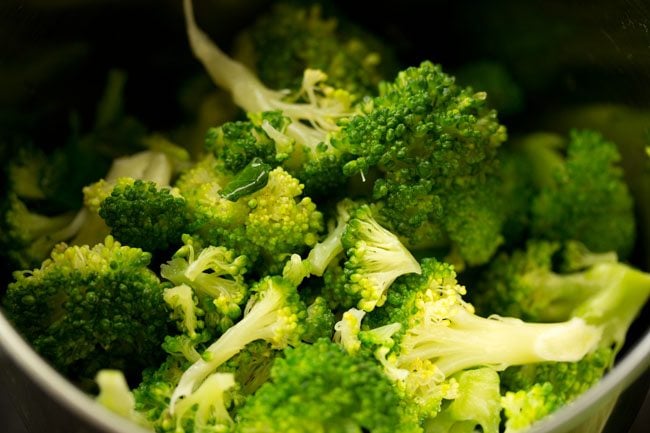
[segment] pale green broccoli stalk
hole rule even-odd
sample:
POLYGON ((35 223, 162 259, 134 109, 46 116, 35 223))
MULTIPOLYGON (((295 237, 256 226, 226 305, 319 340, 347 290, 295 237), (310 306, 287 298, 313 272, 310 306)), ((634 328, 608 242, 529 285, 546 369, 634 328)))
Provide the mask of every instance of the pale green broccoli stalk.
POLYGON ((198 317, 204 313, 199 309, 191 287, 185 284, 181 284, 171 288, 166 288, 163 293, 163 298, 172 311, 171 317, 179 322, 179 327, 191 340, 197 336, 197 329, 203 326, 198 317))
POLYGON ((325 270, 336 258, 344 252, 343 244, 340 242, 352 212, 360 205, 349 199, 344 199, 336 204, 336 226, 329 227, 327 236, 313 247, 310 251, 306 261, 309 271, 312 275, 321 276, 324 274, 325 270))
POLYGON ((92 379, 98 370, 106 368, 120 369, 128 375, 138 374, 141 368, 156 364, 163 354, 159 347, 168 331, 169 315, 163 299, 164 286, 148 266, 152 255, 139 249, 121 245, 110 236, 94 247, 59 244, 41 267, 30 271, 16 271, 3 300, 3 305, 8 316, 39 353, 72 380, 92 379))
POLYGON ((587 271, 592 265, 603 262, 617 262, 616 254, 593 254, 575 242, 569 242, 563 245, 558 242, 530 240, 524 250, 515 250, 510 254, 502 253, 491 262, 478 281, 473 298, 474 304, 483 314, 497 314, 515 317, 530 321, 545 322, 568 320, 577 306, 598 291, 608 279, 608 275, 604 274, 597 268, 587 271), (567 273, 563 270, 584 271, 567 273))
POLYGON ((435 417, 429 418, 424 422, 424 433, 475 433, 479 427, 482 433, 499 433, 499 427, 501 420, 501 399, 499 374, 490 368, 479 368, 460 372, 454 377, 458 384, 458 396, 444 405, 440 412, 435 417))
POLYGON ((346 252, 345 271, 347 282, 345 288, 346 292, 359 299, 358 308, 367 311, 371 311, 376 307, 382 306, 386 298, 386 291, 396 278, 404 274, 421 272, 420 266, 417 261, 395 235, 377 223, 369 206, 365 205, 357 209, 349 220, 341 237, 341 243, 346 252))
POLYGON ((475 298, 483 310, 499 314, 507 314, 533 321, 562 321, 576 316, 593 325, 604 328, 603 345, 614 344, 617 348, 622 345, 629 326, 650 294, 650 275, 617 261, 616 255, 607 253, 593 254, 579 243, 568 242, 562 255, 561 244, 543 241, 529 241, 526 251, 515 251, 509 256, 504 254, 492 263, 477 286, 482 290, 475 298), (553 265, 558 256, 564 259, 563 272, 554 272, 553 265))
POLYGON ((350 356, 338 345, 326 339, 322 339, 311 345, 305 344, 285 350, 283 358, 277 358, 271 370, 271 378, 246 403, 237 413, 238 430, 243 433, 300 431, 309 432, 324 431, 341 433, 367 431, 375 433, 390 432, 421 432, 419 425, 409 414, 389 380, 384 376, 379 366, 369 358, 350 356))
POLYGON ((536 164, 538 168, 533 175, 540 188, 538 195, 533 199, 531 211, 532 236, 539 238, 562 241, 573 240, 582 242, 591 250, 598 252, 616 251, 620 257, 625 258, 629 255, 635 241, 635 223, 632 197, 624 180, 620 162, 621 156, 615 144, 607 140, 599 133, 589 130, 571 130, 568 141, 562 140, 564 153, 560 153, 554 148, 549 148, 545 141, 539 142, 531 139, 524 144, 531 160, 556 161, 550 164, 536 164))
MULTIPOLYGON (((292 255, 285 265, 283 272, 283 276, 293 281, 297 285, 310 275, 314 275, 319 277, 323 276, 326 270, 330 264, 338 264, 343 256, 344 250, 341 240, 349 219, 353 210, 361 205, 349 199, 344 199, 336 204, 336 221, 335 225, 330 221, 327 235, 310 250, 307 258, 303 260, 300 256, 296 254, 292 255)), ((331 303, 335 299, 328 299, 331 303)), ((353 301, 348 304, 352 305, 353 301)), ((326 286, 330 285, 326 282, 326 286)))
MULTIPOLYGON (((244 275, 248 269, 249 262, 246 256, 237 256, 233 251, 223 247, 210 246, 203 248, 190 235, 183 235, 184 244, 174 255, 168 263, 161 265, 161 273, 162 277, 181 287, 185 285, 192 289, 175 303, 181 303, 181 309, 188 311, 190 315, 185 315, 185 320, 196 321, 191 317, 196 315, 196 309, 200 308, 205 326, 210 332, 223 331, 231 327, 236 320, 241 316, 242 311, 241 307, 248 298, 248 286, 244 280, 244 275), (192 295, 197 297, 198 307, 191 307, 190 302, 194 303, 192 295)), ((192 336, 192 329, 188 328, 188 335, 192 336)), ((174 289, 175 293, 182 289, 174 289)))
POLYGON ((188 368, 181 378, 172 396, 170 404, 170 413, 174 413, 177 402, 194 392, 207 377, 214 372, 217 368, 243 349, 247 344, 257 340, 263 340, 269 343, 274 348, 281 349, 298 343, 304 331, 304 323, 306 316, 306 307, 302 304, 295 287, 285 280, 279 277, 266 277, 251 288, 254 294, 248 302, 243 318, 227 330, 213 343, 204 352, 201 359, 188 368))
POLYGON ((142 414, 138 413, 135 408, 136 405, 134 395, 130 390, 125 377, 121 371, 117 370, 100 370, 95 377, 95 381, 99 388, 99 392, 95 399, 100 404, 108 409, 112 412, 124 418, 146 427, 151 427, 142 414))
POLYGON ((358 99, 368 95, 374 95, 379 82, 393 76, 397 71, 394 55, 387 44, 383 44, 372 35, 340 16, 324 12, 319 4, 306 5, 295 2, 281 2, 273 5, 270 11, 262 15, 238 36, 235 57, 254 71, 266 85, 279 89, 299 90, 304 69, 320 69, 328 75, 328 80, 333 86, 347 90, 358 99))

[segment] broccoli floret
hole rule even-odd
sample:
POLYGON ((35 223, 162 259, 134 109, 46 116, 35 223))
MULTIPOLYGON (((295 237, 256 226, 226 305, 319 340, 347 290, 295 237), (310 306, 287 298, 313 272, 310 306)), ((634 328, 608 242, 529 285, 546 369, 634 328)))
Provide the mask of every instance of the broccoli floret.
POLYGON ((415 247, 444 243, 458 249, 462 258, 471 264, 485 263, 502 241, 500 231, 503 217, 499 209, 497 188, 493 187, 498 169, 497 150, 506 137, 506 128, 498 123, 495 112, 485 104, 486 93, 458 86, 452 77, 444 73, 439 66, 424 61, 419 67, 412 67, 400 72, 395 81, 380 85, 380 95, 364 106, 363 114, 346 119, 336 141, 336 145, 355 156, 343 166, 345 175, 373 178, 372 199, 380 203, 379 217, 381 221, 415 247))
POLYGON ((225 168, 233 172, 241 171, 253 158, 259 158, 265 162, 274 166, 278 165, 288 158, 293 151, 293 144, 291 140, 276 140, 265 132, 274 130, 284 134, 291 121, 288 117, 283 116, 280 110, 260 113, 248 113, 249 120, 228 122, 218 127, 209 129, 206 135, 205 146, 207 150, 223 161, 225 168))
POLYGON ((130 376, 146 366, 155 365, 161 358, 160 344, 167 333, 168 313, 162 296, 164 288, 156 274, 147 268, 152 256, 139 249, 123 246, 109 236, 104 242, 93 247, 59 245, 41 267, 30 271, 15 271, 14 276, 15 281, 9 284, 4 302, 7 313, 16 326, 43 356, 72 380, 92 379, 97 371, 104 368, 120 369, 130 376))
POLYGON ((270 11, 260 16, 256 22, 239 36, 237 51, 235 57, 255 71, 263 82, 273 88, 299 90, 304 69, 320 69, 329 76, 329 82, 335 87, 345 89, 357 98, 375 94, 377 85, 380 81, 393 76, 396 71, 396 62, 390 48, 362 29, 344 19, 338 13, 336 17, 322 10, 319 4, 305 5, 283 2, 273 5, 270 11))
POLYGON ((345 271, 346 280, 345 291, 349 294, 359 299, 358 306, 362 310, 371 311, 376 307, 383 305, 388 287, 401 275, 421 272, 420 266, 417 261, 395 235, 377 223, 369 206, 364 205, 355 211, 346 226, 341 238, 342 245, 346 252, 345 271))
POLYGON ((635 225, 632 197, 624 181, 619 163, 621 158, 615 144, 607 140, 597 132, 589 130, 572 130, 565 146, 565 155, 555 148, 549 148, 545 141, 530 140, 525 144, 530 159, 539 161, 534 177, 541 189, 532 202, 531 230, 534 237, 561 241, 574 240, 582 242, 590 249, 596 252, 616 251, 621 258, 626 258, 632 249, 635 238, 635 225))
MULTIPOLYGON (((226 331, 241 315, 242 311, 241 307, 248 298, 248 286, 244 280, 244 275, 247 271, 249 262, 246 256, 237 256, 233 251, 223 247, 208 246, 204 248, 190 236, 183 235, 184 245, 176 252, 171 260, 161 266, 161 275, 178 286, 187 285, 190 289, 191 294, 179 295, 177 304, 182 308, 189 311, 190 315, 184 314, 185 320, 194 321, 192 315, 196 316, 198 308, 206 328, 209 332, 226 331), (196 295, 198 307, 192 308, 189 304, 196 295)), ((188 327, 188 335, 192 338, 192 333, 188 327)))
POLYGON ((266 341, 254 341, 249 344, 225 363, 220 366, 217 371, 222 372, 230 372, 234 374, 238 387, 230 393, 236 407, 241 406, 249 396, 254 394, 270 377, 270 372, 273 362, 276 357, 281 355, 281 352, 270 347, 266 341))
POLYGON ((170 405, 170 412, 174 412, 175 404, 183 398, 193 393, 202 382, 220 366, 242 350, 247 344, 257 340, 263 340, 269 343, 273 348, 282 349, 288 346, 297 344, 305 330, 306 308, 300 299, 295 286, 279 277, 265 277, 251 288, 253 294, 247 305, 243 318, 227 330, 203 352, 202 359, 193 364, 183 375, 173 394, 170 405))
POLYGON ((233 420, 228 411, 229 401, 227 392, 236 386, 234 374, 217 372, 206 378, 192 394, 179 401, 174 407, 173 422, 176 428, 170 429, 170 433, 192 433, 206 431, 219 431, 228 432, 233 426, 233 420))
POLYGON ((405 409, 391 384, 382 373, 378 365, 367 358, 350 356, 337 345, 326 339, 321 339, 312 345, 304 344, 292 349, 285 350, 284 357, 276 359, 271 371, 271 379, 258 390, 237 413, 238 431, 247 432, 327 431, 340 433, 353 431, 384 432, 420 432, 420 427, 406 416, 405 409))
POLYGON ((182 234, 191 231, 190 222, 185 199, 166 188, 159 188, 155 182, 122 178, 117 181, 108 197, 101 202, 99 213, 111 230, 111 234, 121 242, 151 252, 163 251, 180 243, 182 234))
POLYGON ((312 343, 321 338, 331 339, 334 329, 334 325, 336 321, 334 314, 330 308, 326 299, 321 296, 317 296, 312 303, 307 306, 307 316, 305 322, 305 331, 301 339, 306 342, 312 343))
POLYGON ((597 324, 588 324, 588 319, 578 316, 564 322, 545 324, 524 322, 515 318, 496 317, 484 318, 475 314, 473 307, 461 298, 466 292, 465 287, 458 284, 452 267, 432 259, 422 262, 423 275, 404 276, 402 283, 396 283, 391 289, 384 311, 377 311, 379 323, 398 323, 402 325, 399 333, 394 336, 395 346, 380 346, 377 352, 379 359, 384 363, 387 375, 395 381, 396 385, 419 410, 422 417, 431 417, 441 410, 443 399, 456 399, 459 388, 453 375, 472 368, 485 367, 501 370, 509 366, 531 364, 550 361, 578 361, 597 346, 604 336, 602 328, 597 324))
POLYGON ((331 144, 329 135, 339 130, 338 119, 349 115, 353 112, 351 95, 346 90, 334 88, 324 83, 328 75, 319 70, 309 69, 304 70, 301 89, 295 101, 286 101, 286 92, 272 90, 263 85, 257 76, 240 63, 230 58, 224 53, 198 28, 194 19, 191 0, 185 0, 184 5, 189 39, 193 53, 202 62, 215 84, 230 91, 236 104, 249 113, 259 113, 278 110, 291 121, 284 132, 276 129, 269 123, 263 128, 266 134, 282 147, 291 140, 294 144, 293 151, 282 166, 302 182, 310 195, 325 193, 342 184, 346 180, 341 174, 341 167, 344 160, 342 154, 331 144))
POLYGON ((610 368, 613 362, 615 351, 610 347, 603 347, 586 355, 581 361, 571 363, 561 362, 535 364, 517 367, 511 367, 500 373, 502 389, 504 393, 502 401, 506 420, 506 431, 511 432, 524 430, 537 421, 569 403, 596 384, 610 368))
POLYGON ((209 244, 224 246, 248 257, 251 263, 255 263, 262 273, 279 274, 286 261, 290 256, 316 244, 323 229, 322 214, 317 210, 314 201, 302 194, 303 188, 299 181, 279 167, 270 171, 265 185, 231 200, 224 196, 223 191, 232 182, 238 179, 231 174, 224 174, 217 159, 209 157, 182 176, 176 185, 185 198, 196 227, 195 234, 209 244))

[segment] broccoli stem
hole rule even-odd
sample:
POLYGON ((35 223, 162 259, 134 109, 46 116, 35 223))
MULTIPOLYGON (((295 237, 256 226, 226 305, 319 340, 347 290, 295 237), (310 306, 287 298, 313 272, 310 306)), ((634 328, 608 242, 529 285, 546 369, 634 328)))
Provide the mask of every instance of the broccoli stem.
POLYGON ((463 308, 458 308, 457 312, 449 319, 449 323, 441 323, 421 325, 411 331, 404 337, 401 354, 398 361, 398 366, 419 359, 432 359, 446 377, 465 369, 480 366, 492 366, 501 369, 514 365, 521 365, 546 361, 571 362, 577 361, 597 346, 602 332, 601 328, 588 325, 583 319, 575 318, 565 322, 548 324, 538 323, 528 323, 512 318, 483 318, 472 313, 463 308))
POLYGON ((606 286, 593 296, 589 298, 574 311, 574 315, 583 319, 591 325, 604 327, 601 347, 614 343, 616 351, 620 350, 624 342, 627 331, 650 295, 650 274, 633 268, 622 263, 603 263, 593 267, 592 271, 608 276, 606 286))

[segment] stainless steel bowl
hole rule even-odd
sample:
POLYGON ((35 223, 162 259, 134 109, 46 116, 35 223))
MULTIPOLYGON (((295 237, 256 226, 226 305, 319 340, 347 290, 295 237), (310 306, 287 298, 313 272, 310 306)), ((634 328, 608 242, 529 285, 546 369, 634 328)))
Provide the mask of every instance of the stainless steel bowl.
MULTIPOLYGON (((527 117, 511 119, 518 125, 543 125, 525 119, 552 119, 557 109, 593 103, 624 104, 646 110, 650 109, 650 6, 641 0, 580 2, 576 1, 444 1, 422 2, 405 0, 370 4, 338 2, 344 10, 396 44, 407 61, 430 59, 452 69, 467 60, 495 59, 507 65, 523 82, 527 91, 527 117), (546 70, 548 80, 525 79, 531 71, 546 70)), ((59 133, 72 109, 90 110, 98 96, 107 70, 116 65, 129 71, 128 95, 134 98, 133 112, 157 128, 179 115, 174 95, 166 92, 200 69, 186 44, 179 0, 104 1, 86 2, 79 0, 5 0, 0 7, 0 143, 14 143, 10 137, 23 136, 46 142, 59 133), (68 46, 67 57, 50 59, 46 54, 52 46, 68 46), (55 75, 38 75, 39 63, 54 62, 55 75), (18 110, 19 118, 6 114, 18 110)), ((39 357, 0 314, 0 383, 31 432, 144 433, 142 429, 111 414, 64 379, 39 357)), ((627 344, 617 365, 602 381, 578 399, 532 429, 530 433, 595 432, 626 432, 647 394, 650 381, 650 319, 647 307, 633 326, 627 344)), ((195 1, 205 27, 222 44, 268 2, 264 1, 195 1)), ((650 184, 635 189, 640 225, 635 264, 650 271, 650 184)), ((635 150, 626 155, 626 162, 635 167, 635 150)), ((563 128, 548 120, 548 128, 563 128)))

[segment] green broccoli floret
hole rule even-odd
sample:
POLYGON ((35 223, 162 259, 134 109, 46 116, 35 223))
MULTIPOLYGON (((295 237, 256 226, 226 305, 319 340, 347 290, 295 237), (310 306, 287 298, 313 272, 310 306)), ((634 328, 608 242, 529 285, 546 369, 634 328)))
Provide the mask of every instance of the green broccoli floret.
POLYGON ((529 140, 524 144, 531 160, 538 161, 533 176, 540 189, 532 204, 531 230, 534 237, 560 241, 573 240, 579 241, 595 252, 616 251, 622 259, 628 256, 633 246, 635 238, 635 225, 632 197, 624 181, 619 163, 621 158, 616 146, 598 133, 590 130, 571 130, 567 144, 560 138, 564 152, 548 145, 546 141, 529 140))
MULTIPOLYGON (((176 252, 171 260, 161 266, 161 276, 179 286, 188 286, 190 293, 186 293, 188 289, 176 289, 177 295, 175 305, 188 312, 183 314, 184 319, 194 323, 198 320, 192 317, 201 314, 206 330, 214 334, 224 331, 232 326, 235 321, 241 316, 242 311, 241 306, 248 300, 248 286, 244 280, 244 275, 248 269, 249 262, 246 256, 237 256, 233 251, 223 247, 208 246, 204 248, 190 236, 184 234, 183 239, 184 245, 176 252), (197 305, 193 304, 196 296, 197 305)), ((196 328, 204 327, 197 324, 184 327, 191 338, 195 332, 196 328)))
POLYGON ((135 180, 131 178, 122 178, 117 181, 108 197, 101 202, 99 213, 111 230, 111 234, 121 242, 151 252, 163 251, 180 243, 182 234, 191 231, 190 222, 185 199, 168 188, 162 188, 152 181, 135 180))
POLYGON ((277 166, 287 159, 294 150, 292 140, 276 140, 265 131, 269 131, 273 136, 273 130, 284 134, 291 120, 279 111, 271 111, 259 113, 247 113, 249 121, 235 121, 226 123, 218 127, 209 129, 206 135, 205 144, 206 150, 212 153, 224 163, 225 168, 233 172, 241 171, 253 158, 258 158, 267 163, 277 166))
POLYGON ((330 308, 326 299, 322 296, 317 296, 312 303, 307 306, 307 316, 305 322, 305 331, 301 339, 306 342, 312 343, 321 338, 331 339, 334 329, 334 325, 336 321, 334 314, 330 308))
POLYGON ((238 353, 219 367, 217 371, 233 373, 238 386, 236 390, 232 390, 230 394, 235 408, 243 405, 246 399, 257 391, 270 378, 270 372, 274 359, 282 354, 281 352, 270 347, 266 341, 255 341, 250 343, 238 353))
POLYGON ((439 66, 424 61, 419 67, 412 67, 400 72, 393 82, 383 83, 380 87, 380 95, 364 106, 363 114, 346 119, 336 139, 337 146, 354 155, 354 159, 344 165, 343 170, 346 175, 372 179, 372 199, 380 203, 379 218, 387 227, 406 239, 414 247, 447 245, 457 249, 460 256, 470 264, 486 263, 502 241, 500 234, 503 216, 500 210, 495 176, 498 170, 497 150, 506 137, 505 127, 499 124, 495 112, 485 104, 486 93, 458 86, 452 77, 444 73, 439 66))
POLYGON ((291 431, 310 432, 323 431, 340 433, 353 431, 384 432, 420 432, 420 427, 406 416, 406 411, 394 389, 377 364, 367 358, 350 356, 337 345, 326 339, 322 339, 311 345, 303 344, 293 349, 285 349, 284 358, 277 358, 271 370, 271 379, 256 392, 239 411, 236 418, 238 431, 243 433, 266 432, 286 432, 291 431))
POLYGON ((142 414, 149 423, 153 426, 156 431, 174 431, 175 427, 168 410, 170 400, 171 396, 183 373, 192 363, 182 357, 172 355, 167 357, 158 367, 147 367, 142 374, 142 379, 138 386, 132 391, 135 399, 135 408, 137 412, 142 414))
POLYGON ((129 376, 147 366, 153 365, 161 359, 160 345, 167 331, 168 313, 162 296, 164 288, 155 273, 147 268, 152 256, 139 249, 123 246, 109 236, 104 242, 93 247, 59 245, 41 267, 30 271, 18 271, 14 273, 15 281, 9 284, 4 302, 7 313, 16 326, 42 355, 72 380, 92 379, 97 371, 104 368, 120 369, 129 376))
POLYGON ((204 352, 201 359, 188 368, 181 378, 173 394, 170 405, 170 412, 174 414, 175 404, 190 395, 200 386, 202 382, 218 368, 243 349, 247 344, 257 340, 263 340, 269 343, 273 348, 282 349, 290 345, 298 344, 305 329, 306 308, 300 299, 296 287, 280 277, 265 277, 251 288, 253 294, 247 305, 243 318, 227 330, 213 343, 204 352))
POLYGON ((216 373, 204 381, 191 397, 183 400, 177 405, 177 409, 173 415, 169 412, 169 404, 172 393, 182 374, 189 364, 182 359, 171 356, 157 369, 149 369, 144 372, 142 382, 133 392, 138 417, 144 417, 152 429, 160 433, 229 432, 233 422, 228 410, 233 402, 232 395, 238 390, 232 373, 216 373))
POLYGON ((357 98, 375 94, 377 85, 380 81, 393 76, 396 71, 396 62, 390 48, 359 27, 344 19, 338 13, 336 17, 323 11, 319 4, 308 5, 282 2, 273 5, 270 11, 260 16, 252 26, 244 30, 239 37, 237 51, 235 57, 255 71, 262 81, 271 88, 297 90, 301 87, 302 74, 305 69, 320 69, 328 75, 330 83, 335 87, 345 89, 357 98))
POLYGON ((83 188, 83 195, 77 190, 78 197, 83 197, 84 205, 74 214, 67 212, 57 214, 53 216, 43 215, 31 209, 13 193, 9 193, 0 210, 2 214, 0 241, 6 247, 5 254, 21 268, 37 266, 47 257, 54 246, 60 242, 66 242, 72 245, 94 245, 103 241, 110 232, 104 221, 98 214, 101 202, 110 195, 113 188, 120 178, 126 177, 151 180, 163 184, 168 184, 172 174, 171 164, 165 155, 157 152, 147 151, 134 155, 115 159, 105 178, 83 188))
POLYGON ((408 275, 392 287, 383 311, 377 311, 379 324, 401 323, 401 330, 392 337, 394 346, 381 345, 376 354, 385 366, 386 374, 394 380, 397 386, 419 411, 423 418, 432 417, 441 410, 443 401, 456 398, 460 389, 455 374, 478 367, 489 367, 495 370, 502 370, 509 366, 554 361, 578 361, 597 346, 604 336, 603 329, 598 325, 578 316, 564 322, 545 324, 524 322, 515 318, 496 317, 484 318, 475 314, 473 307, 461 298, 466 292, 465 287, 458 284, 452 266, 430 259, 422 263, 422 275, 408 275))
POLYGON ((311 199, 302 194, 303 188, 299 181, 279 167, 270 171, 265 185, 231 199, 223 193, 231 184, 239 179, 221 168, 219 161, 210 156, 179 178, 176 186, 187 201, 191 217, 195 224, 195 234, 208 244, 224 246, 248 257, 251 263, 257 263, 260 271, 268 273, 280 273, 286 261, 290 256, 316 244, 323 227, 322 216, 311 199))
POLYGON ((354 212, 349 220, 341 237, 341 243, 346 252, 345 271, 346 280, 345 291, 352 296, 358 298, 358 308, 367 311, 371 311, 376 307, 383 305, 388 287, 401 275, 421 272, 420 266, 417 261, 395 235, 377 223, 369 206, 363 205, 354 212))
MULTIPOLYGON (((211 78, 218 86, 230 91, 236 104, 248 113, 259 113, 271 111, 279 111, 291 121, 282 132, 268 122, 262 125, 265 133, 276 142, 276 146, 283 148, 293 141, 293 150, 282 166, 302 182, 310 195, 326 193, 341 185, 346 179, 340 174, 344 156, 331 144, 329 135, 339 130, 337 122, 340 118, 348 116, 354 111, 352 105, 353 99, 349 92, 326 85, 327 74, 319 70, 305 69, 302 78, 302 86, 295 100, 287 100, 285 92, 270 89, 263 85, 257 76, 242 64, 230 58, 217 47, 198 27, 194 19, 191 0, 185 0, 184 5, 189 39, 193 53, 202 62, 211 78)), ((256 143, 250 151, 255 152, 257 147, 256 143)), ((282 159, 286 152, 280 151, 282 159)))
POLYGON ((507 432, 523 431, 536 422, 558 409, 568 404, 597 383, 609 369, 613 363, 615 351, 610 347, 603 347, 593 352, 588 354, 581 361, 570 363, 562 362, 533 364, 524 366, 508 368, 500 374, 502 387, 504 394, 502 400, 507 432))

